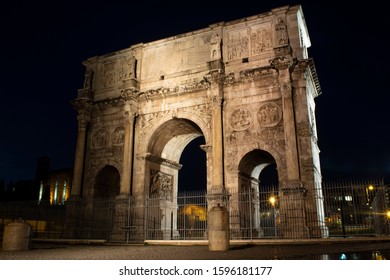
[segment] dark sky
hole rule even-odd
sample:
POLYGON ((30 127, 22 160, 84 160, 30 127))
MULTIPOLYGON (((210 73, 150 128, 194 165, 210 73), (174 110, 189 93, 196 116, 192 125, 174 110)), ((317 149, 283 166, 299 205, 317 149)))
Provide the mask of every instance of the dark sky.
POLYGON ((266 12, 273 8, 288 5, 302 4, 303 10, 312 44, 308 54, 315 62, 323 94, 316 99, 317 109, 317 123, 322 169, 324 179, 360 177, 384 177, 390 175, 390 144, 388 70, 387 53, 388 49, 387 38, 389 34, 386 10, 382 0, 351 5, 352 10, 339 5, 340 1, 267 1, 241 0, 232 3, 228 1, 181 1, 176 3, 171 1, 77 1, 3 1, 0 5, 0 49, 2 57, 0 71, 0 94, 1 98, 0 119, 0 180, 34 179, 36 160, 45 154, 50 157, 53 170, 73 166, 77 130, 76 113, 69 102, 76 97, 78 87, 82 87, 85 72, 81 62, 90 57, 116 51, 141 42, 148 42, 206 27, 210 24, 222 21, 228 21, 266 12))

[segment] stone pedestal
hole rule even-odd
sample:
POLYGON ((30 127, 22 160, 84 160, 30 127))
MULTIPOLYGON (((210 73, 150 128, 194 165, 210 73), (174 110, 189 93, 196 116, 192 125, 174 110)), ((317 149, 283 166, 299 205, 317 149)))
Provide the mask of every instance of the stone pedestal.
POLYGON ((31 233, 31 226, 23 221, 18 221, 16 222, 12 222, 6 225, 4 231, 3 241, 2 248, 5 251, 25 251, 30 249, 31 233))
POLYGON ((229 214, 226 208, 219 205, 212 208, 209 213, 208 220, 208 226, 209 248, 210 251, 225 251, 229 249, 229 214))

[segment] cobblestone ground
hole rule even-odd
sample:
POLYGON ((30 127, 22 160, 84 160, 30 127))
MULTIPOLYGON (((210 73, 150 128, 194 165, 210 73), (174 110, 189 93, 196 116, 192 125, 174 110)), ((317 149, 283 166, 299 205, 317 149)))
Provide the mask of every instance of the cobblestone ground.
POLYGON ((340 253, 354 252, 359 254, 359 259, 375 259, 374 254, 379 255, 383 259, 390 259, 390 241, 386 242, 363 243, 333 244, 330 242, 325 242, 320 244, 282 245, 252 245, 232 246, 228 251, 220 252, 209 251, 207 246, 198 245, 194 246, 148 245, 85 245, 51 244, 45 243, 33 244, 30 250, 26 251, 0 251, 0 259, 5 260, 112 260, 224 260, 279 259, 336 259, 340 253))

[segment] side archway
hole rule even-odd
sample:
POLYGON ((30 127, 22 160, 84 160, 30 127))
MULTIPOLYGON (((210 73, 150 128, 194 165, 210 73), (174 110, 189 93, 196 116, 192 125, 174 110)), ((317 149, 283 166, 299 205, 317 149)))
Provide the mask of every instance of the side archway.
POLYGON ((94 198, 97 199, 108 199, 106 200, 112 199, 119 195, 120 189, 120 175, 118 170, 114 167, 110 165, 106 165, 97 173, 95 181, 94 192, 94 198))
POLYGON ((240 161, 238 167, 238 181, 239 205, 238 209, 240 218, 239 225, 241 232, 241 236, 248 238, 252 238, 272 236, 276 234, 277 213, 276 204, 276 200, 278 192, 278 177, 275 158, 268 152, 260 149, 255 149, 244 155, 240 161), (266 185, 262 181, 262 176, 269 176, 272 178, 263 178, 266 185))

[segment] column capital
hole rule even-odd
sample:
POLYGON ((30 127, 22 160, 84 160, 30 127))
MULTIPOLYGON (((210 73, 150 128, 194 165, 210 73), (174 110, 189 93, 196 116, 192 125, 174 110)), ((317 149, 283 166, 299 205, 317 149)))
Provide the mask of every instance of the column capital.
POLYGON ((92 108, 92 103, 90 99, 88 98, 78 98, 72 101, 73 108, 78 112, 77 118, 79 126, 79 129, 86 129, 87 124, 90 120, 90 115, 92 108))
POLYGON ((282 70, 293 69, 296 62, 296 61, 297 60, 290 56, 280 56, 269 60, 270 66, 279 72, 280 71, 282 70))

